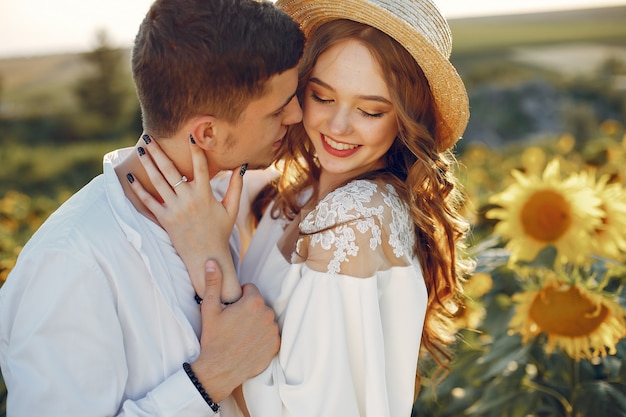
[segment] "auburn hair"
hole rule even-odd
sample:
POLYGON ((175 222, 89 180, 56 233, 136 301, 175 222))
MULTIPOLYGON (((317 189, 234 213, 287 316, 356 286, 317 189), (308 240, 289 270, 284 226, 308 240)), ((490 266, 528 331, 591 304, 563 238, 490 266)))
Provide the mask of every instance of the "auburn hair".
MULTIPOLYGON (((461 303, 462 280, 473 269, 473 263, 462 256, 464 238, 470 226, 460 214, 462 194, 451 169, 456 162, 451 150, 437 151, 435 103, 426 78, 417 62, 398 42, 375 28, 349 20, 335 20, 323 25, 309 38, 299 69, 298 96, 302 104, 308 80, 318 57, 330 47, 345 40, 354 39, 366 46, 381 68, 396 112, 399 131, 393 144, 385 156, 386 169, 367 173, 357 178, 374 178, 383 175, 396 189, 409 206, 415 229, 416 239, 415 255, 419 260, 428 291, 428 303, 421 344, 442 369, 446 369, 451 357, 447 348, 455 339, 456 330, 451 318, 461 303)), ((275 186, 276 192, 273 216, 281 214, 293 219, 307 202, 300 200, 304 189, 312 189, 312 198, 317 195, 320 170, 311 141, 310 141, 301 123, 291 127, 278 166, 282 173, 275 186)))

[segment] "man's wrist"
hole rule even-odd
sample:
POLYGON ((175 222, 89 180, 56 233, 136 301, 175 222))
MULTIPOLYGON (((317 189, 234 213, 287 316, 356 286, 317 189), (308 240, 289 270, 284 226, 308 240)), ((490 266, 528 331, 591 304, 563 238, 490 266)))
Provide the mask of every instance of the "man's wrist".
POLYGON ((187 362, 183 363, 183 368, 187 375, 202 397, 212 410, 215 414, 219 411, 220 407, 218 403, 213 401, 213 400, 206 391, 204 387, 200 382, 192 369, 190 364, 187 362))
POLYGON ((232 369, 228 368, 222 368, 219 363, 198 358, 189 365, 196 376, 199 382, 204 388, 214 402, 219 403, 229 396, 234 388, 244 381, 233 380, 232 369))

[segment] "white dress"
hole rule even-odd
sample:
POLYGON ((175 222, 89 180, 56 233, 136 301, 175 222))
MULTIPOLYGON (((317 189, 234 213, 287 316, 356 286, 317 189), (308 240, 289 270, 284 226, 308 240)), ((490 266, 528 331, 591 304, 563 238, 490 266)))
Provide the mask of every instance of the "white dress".
POLYGON ((427 292, 418 260, 412 254, 415 237, 407 206, 399 197, 392 186, 381 181, 356 180, 327 195, 299 224, 300 236, 290 260, 286 260, 277 244, 287 223, 284 219, 272 219, 267 210, 244 258, 240 275, 243 281, 255 283, 276 314, 282 337, 280 351, 266 370, 243 385, 244 397, 252 417, 293 417, 411 416, 418 354, 427 301, 427 292))

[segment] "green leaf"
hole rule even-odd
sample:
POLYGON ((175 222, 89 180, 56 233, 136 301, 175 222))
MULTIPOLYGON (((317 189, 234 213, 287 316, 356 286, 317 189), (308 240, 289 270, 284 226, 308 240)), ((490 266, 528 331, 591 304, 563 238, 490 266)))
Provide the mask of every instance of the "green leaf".
POLYGON ((626 416, 626 385, 622 382, 593 381, 581 384, 580 388, 575 391, 575 395, 574 406, 579 415, 586 417, 609 416, 626 416))

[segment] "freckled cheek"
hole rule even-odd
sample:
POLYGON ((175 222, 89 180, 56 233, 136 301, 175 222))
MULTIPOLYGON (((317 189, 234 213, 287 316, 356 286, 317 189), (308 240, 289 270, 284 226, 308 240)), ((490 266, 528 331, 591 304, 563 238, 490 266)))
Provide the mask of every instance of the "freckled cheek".
POLYGON ((398 129, 395 120, 391 121, 391 120, 380 125, 377 131, 379 135, 379 140, 386 145, 391 146, 396 137, 398 133, 398 129))
POLYGON ((329 106, 323 105, 314 101, 310 99, 305 102, 303 110, 303 122, 306 126, 317 127, 319 128, 324 121, 328 119, 330 112, 329 106))
POLYGON ((364 137, 368 138, 371 145, 379 147, 386 152, 390 148, 394 141, 397 133, 397 129, 393 129, 393 126, 380 126, 375 129, 370 127, 370 128, 365 130, 364 137))
POLYGON ((316 148, 317 147, 319 142, 320 142, 319 137, 319 131, 316 129, 312 127, 305 122, 304 125, 305 130, 309 139, 313 144, 316 148))
POLYGON ((304 128, 309 135, 310 137, 312 134, 314 129, 315 130, 319 130, 320 127, 318 122, 316 118, 309 115, 308 117, 303 117, 302 120, 303 125, 304 123, 304 128))

